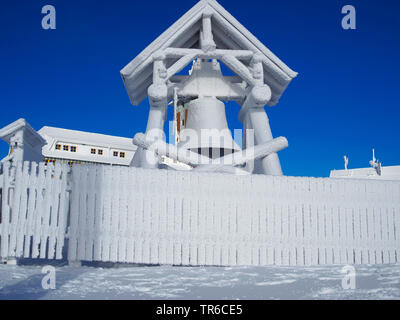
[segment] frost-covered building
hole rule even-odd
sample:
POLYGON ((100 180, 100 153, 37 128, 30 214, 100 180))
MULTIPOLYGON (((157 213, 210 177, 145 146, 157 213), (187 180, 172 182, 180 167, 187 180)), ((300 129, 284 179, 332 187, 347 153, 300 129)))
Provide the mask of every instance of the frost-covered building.
POLYGON ((342 170, 331 170, 330 175, 331 178, 339 178, 362 179, 367 179, 390 180, 400 180, 400 166, 382 166, 380 161, 375 158, 375 150, 373 149, 372 161, 369 161, 370 167, 364 168, 347 169, 348 162, 348 158, 346 156, 344 157, 345 163, 345 168, 342 170))
POLYGON ((86 132, 57 128, 45 126, 37 132, 48 142, 42 147, 42 153, 46 161, 52 161, 50 162, 61 161, 70 163, 95 163, 117 165, 122 165, 129 166, 137 147, 132 144, 132 139, 95 133, 86 132))
POLYGON ((367 168, 361 168, 342 170, 333 170, 329 173, 331 178, 342 178, 365 179, 371 179, 394 180, 400 180, 400 166, 381 166, 381 173, 378 173, 375 168, 371 167, 367 168))
POLYGON ((20 161, 51 162, 54 164, 58 162, 71 164, 78 163, 83 163, 104 164, 129 166, 137 147, 132 144, 132 140, 128 138, 107 135, 52 127, 45 126, 38 131, 34 130, 25 119, 20 119, 16 121, 0 130, 0 138, 9 144, 9 155, 1 161, 11 160, 15 162, 20 161))

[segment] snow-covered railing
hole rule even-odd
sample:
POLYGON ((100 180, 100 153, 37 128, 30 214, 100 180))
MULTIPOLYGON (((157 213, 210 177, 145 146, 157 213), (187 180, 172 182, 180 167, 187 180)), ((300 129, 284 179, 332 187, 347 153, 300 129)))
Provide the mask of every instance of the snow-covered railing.
POLYGON ((67 224, 69 197, 67 190, 67 182, 69 167, 58 163, 54 168, 50 163, 47 167, 42 163, 28 162, 18 163, 14 166, 7 161, 3 165, 3 173, 0 178, 1 197, 0 226, 0 257, 4 259, 15 257, 61 259, 64 245, 67 224))
POLYGON ((239 176, 223 174, 183 172, 122 167, 80 165, 73 167, 68 256, 68 260, 85 260, 161 264, 204 265, 294 265, 384 263, 398 262, 400 253, 400 183, 393 181, 362 180, 269 176, 261 175, 239 176))

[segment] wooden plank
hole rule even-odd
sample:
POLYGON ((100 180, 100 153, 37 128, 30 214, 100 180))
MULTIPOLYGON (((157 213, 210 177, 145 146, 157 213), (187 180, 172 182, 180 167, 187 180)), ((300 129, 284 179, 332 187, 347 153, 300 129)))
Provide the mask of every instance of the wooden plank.
POLYGON ((20 214, 21 200, 24 184, 23 180, 25 180, 23 174, 23 163, 19 161, 16 166, 15 171, 15 181, 13 197, 12 202, 12 208, 10 214, 11 218, 11 222, 9 230, 9 238, 8 257, 16 257, 16 247, 18 226, 20 222, 20 214))
POLYGON ((392 196, 393 202, 394 212, 393 212, 395 219, 395 235, 396 255, 396 263, 400 262, 400 182, 399 184, 395 183, 393 187, 393 192, 392 196))
MULTIPOLYGON (((101 166, 97 165, 96 166, 88 167, 87 186, 87 216, 86 223, 87 221, 86 230, 86 237, 85 256, 85 260, 90 261, 94 261, 94 250, 96 234, 98 233, 98 220, 96 221, 97 212, 96 211, 97 198, 100 197, 98 193, 100 188, 98 179, 99 171, 101 170, 101 166)), ((98 243, 96 243, 98 250, 98 243)))
POLYGON ((305 265, 312 265, 312 248, 311 250, 312 236, 311 222, 310 207, 311 196, 310 187, 310 179, 304 179, 303 184, 304 200, 302 206, 304 228, 305 248, 304 246, 305 260, 305 265))
POLYGON ((29 188, 29 195, 27 211, 27 220, 25 228, 24 255, 25 259, 31 257, 31 241, 33 236, 34 224, 34 220, 35 206, 37 199, 38 194, 36 187, 38 183, 38 164, 35 162, 31 162, 30 177, 28 188, 29 188))
POLYGON ((302 185, 302 177, 296 180, 295 186, 297 195, 295 207, 296 227, 296 265, 301 265, 301 266, 305 264, 304 255, 304 250, 305 240, 303 216, 302 205, 302 200, 304 195, 302 185))
MULTIPOLYGON (((120 207, 120 195, 119 193, 121 185, 121 176, 122 172, 120 167, 111 167, 112 176, 111 207, 111 218, 110 241, 110 256, 109 258, 111 262, 118 262, 118 241, 119 237, 118 232, 119 219, 120 207)), ((149 263, 149 261, 147 260, 144 262, 149 263)))
POLYGON ((374 215, 373 202, 371 201, 371 197, 369 196, 370 184, 366 184, 365 186, 366 190, 365 197, 365 208, 367 220, 367 240, 366 244, 368 249, 368 263, 371 264, 375 264, 376 262, 375 251, 375 241, 374 236, 375 238, 374 229, 374 215))
POLYGON ((337 195, 332 194, 333 198, 332 200, 337 203, 333 206, 331 201, 329 218, 326 222, 327 224, 325 227, 329 236, 329 244, 326 249, 326 264, 338 264, 342 263, 343 254, 345 251, 340 246, 341 233, 343 232, 343 228, 345 228, 345 224, 341 224, 340 214, 344 212, 342 204, 345 202, 341 200, 345 198, 343 187, 340 186, 340 181, 338 184, 336 181, 333 185, 337 195))
POLYGON ((327 212, 327 208, 329 205, 330 200, 331 202, 330 195, 330 183, 328 179, 322 179, 320 186, 321 197, 321 201, 317 207, 318 213, 318 237, 320 244, 318 252, 319 264, 324 265, 326 264, 326 251, 330 244, 327 238, 326 229, 327 212))
MULTIPOLYGON (((186 208, 189 212, 190 216, 190 230, 188 234, 187 233, 187 237, 189 244, 189 265, 197 265, 197 261, 198 257, 197 258, 198 247, 199 241, 198 243, 199 233, 199 220, 200 219, 198 212, 198 203, 196 197, 191 194, 187 197, 186 208)), ((194 190, 198 190, 199 187, 198 182, 198 174, 189 174, 188 177, 189 185, 189 189, 194 190)))
MULTIPOLYGON (((152 209, 154 206, 152 195, 152 170, 146 169, 144 171, 144 182, 143 180, 145 195, 144 193, 143 206, 143 225, 144 231, 142 255, 143 263, 147 264, 151 263, 151 252, 152 230, 152 221, 154 213, 153 213, 152 209)), ((181 264, 175 260, 174 263, 181 264)))
POLYGON ((80 207, 79 202, 81 190, 81 178, 83 167, 79 165, 79 166, 72 166, 71 181, 72 179, 71 185, 72 187, 70 208, 70 219, 68 237, 68 261, 77 261, 77 252, 79 232, 79 227, 80 207))
POLYGON ((128 180, 128 172, 129 168, 121 168, 121 174, 122 174, 121 178, 120 189, 119 219, 118 236, 119 234, 118 241, 118 262, 127 262, 127 239, 128 207, 128 185, 129 187, 128 180))
POLYGON ((103 196, 104 202, 103 208, 104 212, 103 214, 104 218, 102 232, 103 237, 102 250, 102 261, 110 261, 110 254, 111 236, 111 232, 112 198, 112 193, 113 191, 112 186, 113 174, 112 167, 106 166, 108 167, 104 167, 104 184, 103 182, 104 192, 103 196))
POLYGON ((2 199, 2 216, 0 234, 1 236, 0 257, 6 258, 8 254, 9 237, 10 219, 10 209, 9 205, 10 201, 10 185, 12 177, 10 175, 10 164, 8 161, 3 164, 3 176, 2 199))
POLYGON ((40 232, 40 258, 43 259, 48 257, 47 252, 48 254, 48 244, 49 228, 51 208, 51 203, 54 186, 54 178, 53 180, 54 172, 54 165, 49 162, 46 168, 46 173, 45 184, 43 189, 44 195, 42 211, 43 209, 42 218, 40 232))
POLYGON ((135 261, 134 258, 134 227, 136 211, 135 209, 136 205, 135 200, 135 195, 138 191, 138 187, 136 181, 136 169, 130 168, 127 173, 128 179, 128 187, 127 187, 129 191, 127 195, 128 196, 127 201, 127 228, 126 233, 127 241, 126 262, 131 263, 135 261))
POLYGON ((290 193, 287 200, 288 204, 289 228, 288 240, 289 254, 289 264, 292 266, 296 266, 297 264, 296 248, 297 242, 297 232, 296 227, 297 229, 296 212, 296 206, 295 202, 300 198, 298 190, 294 179, 290 177, 290 193))
MULTIPOLYGON (((259 251, 259 255, 260 259, 259 263, 262 267, 268 264, 267 256, 267 251, 268 237, 267 233, 268 228, 267 224, 267 214, 266 210, 267 206, 265 197, 261 197, 257 204, 257 208, 259 220, 259 244, 260 246, 259 251)), ((263 193, 263 187, 265 186, 259 176, 255 181, 255 189, 258 190, 259 194, 263 193)), ((232 202, 228 200, 229 204, 232 202)), ((227 230, 227 231, 229 235, 229 231, 227 230)), ((231 215, 231 210, 230 213, 231 215)))
POLYGON ((208 184, 204 175, 199 175, 198 178, 199 191, 198 192, 198 214, 199 218, 198 253, 197 259, 199 265, 206 265, 206 241, 208 224, 208 220, 206 200, 205 187, 208 184))
POLYGON ((143 259, 142 259, 144 231, 143 222, 144 218, 143 217, 144 213, 143 209, 144 199, 144 192, 143 187, 144 181, 144 177, 145 169, 135 169, 136 173, 135 181, 137 186, 135 196, 135 203, 136 201, 135 210, 135 216, 134 231, 133 235, 134 239, 134 261, 137 263, 141 263, 143 259))
POLYGON ((369 248, 368 244, 369 240, 368 229, 368 213, 366 205, 366 200, 367 196, 366 189, 366 184, 367 183, 363 182, 360 187, 360 197, 358 203, 359 209, 360 207, 361 229, 362 231, 360 235, 361 246, 362 264, 366 264, 370 263, 369 256, 368 248, 369 248))
POLYGON ((88 193, 88 172, 90 169, 89 165, 81 165, 81 170, 79 184, 80 182, 79 203, 79 211, 77 239, 77 260, 86 260, 86 246, 88 241, 87 230, 87 220, 88 214, 87 209, 88 205, 87 201, 88 193))
POLYGON ((309 207, 310 215, 311 233, 310 237, 311 255, 311 265, 319 265, 319 255, 320 239, 318 235, 318 219, 319 221, 317 204, 320 200, 321 195, 319 189, 319 181, 315 178, 310 179, 310 202, 309 207))
POLYGON ((60 185, 60 200, 58 222, 58 227, 56 235, 56 259, 62 259, 63 249, 64 248, 67 231, 67 227, 69 210, 70 191, 68 189, 68 183, 70 168, 68 165, 63 165, 62 170, 60 185))
POLYGON ((281 188, 280 193, 280 199, 283 199, 280 202, 281 211, 282 227, 281 239, 282 247, 282 264, 288 267, 289 263, 289 251, 288 247, 289 237, 289 209, 287 201, 288 197, 287 182, 287 177, 280 177, 281 188))
POLYGON ((354 200, 359 199, 361 190, 360 192, 361 183, 357 181, 353 184, 354 195, 352 198, 351 204, 353 207, 353 212, 354 216, 353 223, 354 243, 353 245, 355 264, 361 264, 361 222, 360 209, 357 202, 354 200))
POLYGON ((61 189, 62 181, 62 170, 65 170, 65 167, 59 163, 56 163, 54 171, 53 184, 53 188, 50 203, 51 201, 51 207, 49 228, 49 232, 48 237, 49 235, 48 259, 54 259, 56 250, 56 238, 58 226, 57 226, 59 218, 59 214, 62 214, 60 206, 60 195, 62 191, 61 189))
POLYGON ((37 199, 36 206, 34 212, 34 228, 32 240, 32 258, 37 258, 39 255, 39 247, 41 240, 42 223, 42 219, 44 212, 45 208, 44 197, 46 178, 46 171, 45 173, 46 168, 44 163, 39 163, 39 169, 38 178, 36 187, 37 193, 37 199))

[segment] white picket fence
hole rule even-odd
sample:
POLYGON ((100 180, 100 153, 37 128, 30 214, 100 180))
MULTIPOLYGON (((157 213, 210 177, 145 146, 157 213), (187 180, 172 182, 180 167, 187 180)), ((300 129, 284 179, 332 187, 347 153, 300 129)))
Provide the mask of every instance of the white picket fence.
POLYGON ((61 259, 64 245, 67 223, 68 204, 67 181, 68 167, 58 164, 54 167, 50 165, 46 166, 42 163, 29 162, 19 163, 13 168, 8 161, 1 166, 0 185, 1 192, 0 231, 0 257, 4 258, 13 257, 61 259))
POLYGON ((155 264, 200 265, 296 265, 382 263, 393 263, 399 261, 400 249, 400 182, 320 178, 276 177, 260 175, 236 176, 223 174, 197 173, 104 166, 75 166, 73 172, 68 259, 73 260, 104 261, 155 264))
POLYGON ((394 263, 400 261, 400 183, 395 181, 286 177, 275 177, 262 175, 238 176, 223 174, 183 172, 122 167, 79 165, 73 167, 69 178, 69 167, 58 165, 54 168, 27 164, 13 169, 5 166, 0 181, 2 188, 2 206, 0 216, 0 257, 8 256, 57 259, 61 258, 65 240, 68 239, 67 260, 102 261, 155 264, 202 265, 269 265, 367 264, 394 263), (67 186, 68 180, 71 191, 70 195, 67 186))

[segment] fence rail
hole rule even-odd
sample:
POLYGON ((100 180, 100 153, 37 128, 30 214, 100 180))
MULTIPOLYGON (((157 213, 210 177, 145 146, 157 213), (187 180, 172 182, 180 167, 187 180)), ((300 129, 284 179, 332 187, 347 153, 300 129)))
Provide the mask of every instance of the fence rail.
POLYGON ((5 167, 3 177, 3 195, 0 228, 2 258, 8 256, 61 259, 65 238, 69 238, 67 260, 104 261, 155 264, 204 265, 268 265, 364 264, 393 263, 400 261, 400 183, 395 181, 289 177, 277 177, 261 175, 241 176, 221 174, 184 172, 123 167, 79 165, 73 167, 69 178, 68 167, 58 165, 51 170, 45 166, 25 163, 14 168, 5 167), (67 181, 72 193, 67 193, 67 181))

